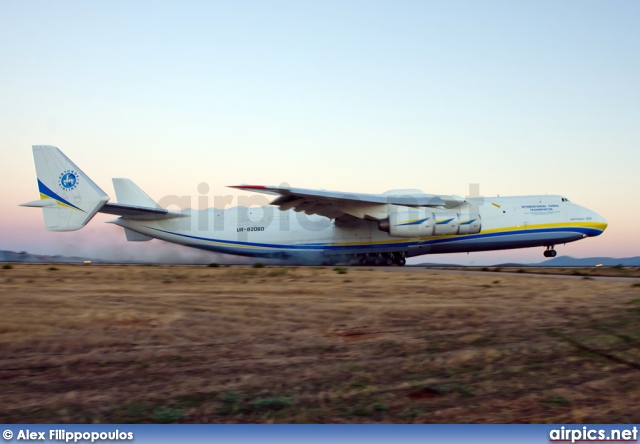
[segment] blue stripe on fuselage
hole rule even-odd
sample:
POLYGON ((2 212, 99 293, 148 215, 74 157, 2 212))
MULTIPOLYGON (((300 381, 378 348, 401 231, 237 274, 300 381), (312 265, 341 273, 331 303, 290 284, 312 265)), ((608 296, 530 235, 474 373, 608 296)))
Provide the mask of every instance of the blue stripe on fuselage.
POLYGON ((584 234, 588 236, 595 236, 602 233, 602 230, 592 228, 578 227, 558 227, 552 228, 530 229, 470 235, 457 236, 440 239, 432 239, 420 241, 400 242, 386 242, 382 241, 377 243, 360 245, 333 245, 326 243, 314 243, 298 245, 274 244, 235 241, 202 237, 172 232, 151 227, 145 226, 146 228, 172 235, 199 240, 218 243, 231 244, 228 248, 233 248, 233 245, 248 247, 282 249, 305 250, 333 250, 333 251, 358 249, 369 250, 378 248, 397 247, 406 247, 418 245, 422 245, 439 244, 472 240, 492 238, 503 236, 546 233, 569 232, 584 234))

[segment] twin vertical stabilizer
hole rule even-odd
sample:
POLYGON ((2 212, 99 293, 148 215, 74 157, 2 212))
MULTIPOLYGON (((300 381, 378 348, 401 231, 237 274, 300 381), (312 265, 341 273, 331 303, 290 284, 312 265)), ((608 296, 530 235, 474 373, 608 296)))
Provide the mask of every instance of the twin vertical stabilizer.
POLYGON ((33 147, 34 160, 35 162, 40 200, 26 203, 21 206, 41 207, 43 210, 46 229, 52 231, 72 231, 82 228, 105 204, 109 200, 109 196, 101 189, 78 167, 56 147, 42 145, 33 147))

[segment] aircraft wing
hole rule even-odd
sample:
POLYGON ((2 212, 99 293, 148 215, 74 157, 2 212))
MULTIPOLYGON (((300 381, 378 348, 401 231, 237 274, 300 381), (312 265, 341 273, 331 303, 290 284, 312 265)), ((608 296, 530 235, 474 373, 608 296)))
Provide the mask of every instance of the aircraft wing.
POLYGON ((396 193, 391 192, 383 194, 349 193, 346 192, 256 185, 237 185, 230 188, 280 196, 270 203, 279 206, 281 210, 288 210, 301 211, 311 215, 316 214, 333 219, 348 215, 362 219, 377 220, 387 217, 387 204, 414 207, 443 207, 450 204, 451 200, 449 196, 444 197, 422 193, 413 193, 409 194, 400 192, 396 193))

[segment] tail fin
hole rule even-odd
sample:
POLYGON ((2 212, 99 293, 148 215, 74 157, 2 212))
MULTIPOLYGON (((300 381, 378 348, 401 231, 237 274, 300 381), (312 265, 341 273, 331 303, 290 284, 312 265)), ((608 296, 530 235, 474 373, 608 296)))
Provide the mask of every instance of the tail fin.
POLYGON ((159 210, 160 206, 130 179, 122 178, 113 178, 112 180, 116 195, 118 204, 132 205, 133 206, 148 208, 155 208, 159 210))
POLYGON ((52 146, 33 146, 33 151, 40 195, 40 200, 22 204, 23 206, 42 207, 46 229, 52 231, 72 231, 82 228, 105 204, 109 200, 109 196, 105 193, 79 168, 57 148, 52 146))

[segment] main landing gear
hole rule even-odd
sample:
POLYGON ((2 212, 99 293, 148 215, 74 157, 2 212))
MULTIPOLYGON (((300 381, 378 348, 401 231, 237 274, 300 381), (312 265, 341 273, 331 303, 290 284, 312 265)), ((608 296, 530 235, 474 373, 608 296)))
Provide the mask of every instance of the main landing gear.
POLYGON ((361 265, 390 266, 393 265, 404 266, 406 263, 406 256, 404 252, 396 252, 392 253, 380 253, 360 255, 357 256, 358 262, 361 265))
POLYGON ((547 257, 556 257, 557 253, 553 246, 547 246, 547 248, 543 253, 544 256, 547 257))

